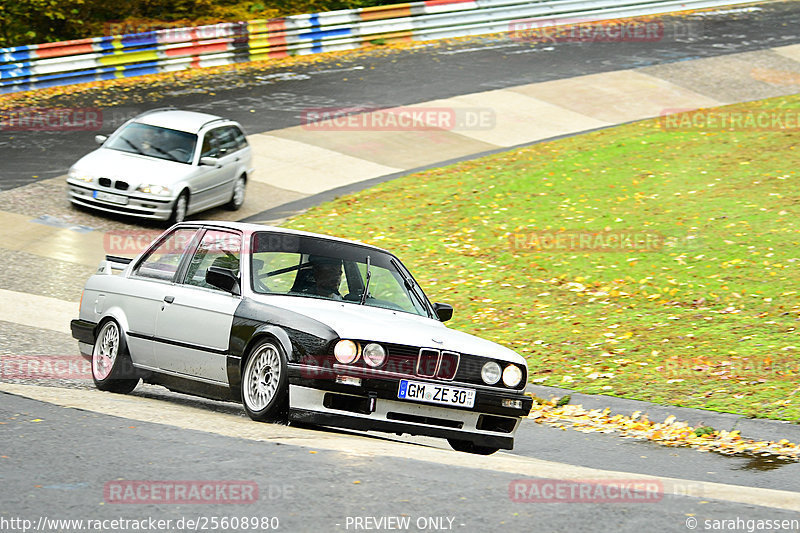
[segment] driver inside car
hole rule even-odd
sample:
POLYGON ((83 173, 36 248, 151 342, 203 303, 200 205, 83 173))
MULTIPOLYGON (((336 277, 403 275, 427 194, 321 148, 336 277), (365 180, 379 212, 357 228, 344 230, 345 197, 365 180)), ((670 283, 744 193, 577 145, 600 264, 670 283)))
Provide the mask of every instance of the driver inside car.
POLYGON ((311 263, 314 281, 304 292, 328 298, 341 300, 342 297, 338 290, 342 279, 342 260, 340 259, 318 256, 311 256, 308 263, 311 263))
POLYGON ((162 140, 160 134, 155 128, 145 127, 140 133, 139 145, 142 151, 147 154, 151 154, 154 152, 158 152, 159 145, 162 140))

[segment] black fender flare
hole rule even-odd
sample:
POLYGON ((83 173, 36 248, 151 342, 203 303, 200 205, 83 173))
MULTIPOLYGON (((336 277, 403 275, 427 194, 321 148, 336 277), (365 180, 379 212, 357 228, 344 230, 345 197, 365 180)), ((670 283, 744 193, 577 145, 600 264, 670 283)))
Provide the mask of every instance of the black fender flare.
POLYGON ((278 343, 284 351, 288 360, 292 360, 293 353, 291 339, 284 329, 278 326, 270 324, 263 324, 257 327, 246 344, 241 355, 228 354, 226 367, 229 385, 232 395, 237 401, 241 401, 241 378, 243 367, 247 356, 254 345, 264 338, 272 339, 278 343))

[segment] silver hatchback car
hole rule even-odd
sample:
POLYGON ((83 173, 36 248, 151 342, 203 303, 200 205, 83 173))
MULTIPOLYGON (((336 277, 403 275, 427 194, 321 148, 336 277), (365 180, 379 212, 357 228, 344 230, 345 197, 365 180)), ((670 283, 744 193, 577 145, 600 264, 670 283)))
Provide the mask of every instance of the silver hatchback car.
POLYGON ((98 135, 95 140, 103 145, 82 158, 70 168, 67 180, 69 200, 76 205, 103 211, 152 219, 180 222, 188 215, 226 204, 233 210, 239 209, 244 201, 246 184, 253 172, 251 150, 239 123, 213 115, 170 108, 148 111, 126 122, 109 137, 98 135))

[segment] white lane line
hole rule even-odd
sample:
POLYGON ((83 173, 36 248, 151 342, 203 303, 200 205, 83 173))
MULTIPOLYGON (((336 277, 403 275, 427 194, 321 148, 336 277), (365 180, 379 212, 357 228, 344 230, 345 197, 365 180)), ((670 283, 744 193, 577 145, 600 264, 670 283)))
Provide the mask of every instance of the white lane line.
POLYGON ((108 393, 92 390, 66 389, 5 383, 0 383, 0 392, 5 392, 61 406, 74 408, 136 420, 207 432, 225 436, 329 450, 362 456, 381 456, 425 461, 445 465, 514 474, 521 478, 547 478, 565 480, 635 480, 661 483, 664 496, 698 497, 773 508, 800 511, 800 494, 796 492, 602 470, 500 453, 489 457, 465 454, 448 450, 406 444, 356 435, 346 436, 287 426, 256 423, 240 415, 215 412, 205 408, 174 403, 166 399, 108 393))
POLYGON ((70 302, 58 299, 33 294, 0 289, 0 320, 8 322, 70 334, 70 320, 78 316, 78 302, 70 302))
POLYGON ((517 51, 508 52, 509 55, 528 53, 533 53, 547 51, 553 51, 556 49, 553 47, 546 47, 544 48, 529 48, 517 51))
POLYGON ((322 74, 342 72, 358 70, 362 70, 366 67, 358 65, 360 66, 331 69, 326 69, 311 71, 310 74, 322 74))
POLYGON ((452 55, 470 52, 504 48, 511 47, 517 47, 521 45, 518 43, 509 43, 505 44, 490 46, 480 47, 476 47, 461 49, 446 51, 437 52, 438 55, 452 55))

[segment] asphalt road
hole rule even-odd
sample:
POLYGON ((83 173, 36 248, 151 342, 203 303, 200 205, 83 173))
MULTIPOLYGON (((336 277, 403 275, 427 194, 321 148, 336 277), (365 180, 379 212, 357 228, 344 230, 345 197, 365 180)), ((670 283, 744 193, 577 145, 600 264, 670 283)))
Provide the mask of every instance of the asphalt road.
MULTIPOLYGON (((277 517, 282 531, 357 531, 355 518, 405 516, 431 530, 493 531, 507 529, 545 531, 688 531, 686 518, 702 520, 798 518, 796 513, 702 498, 668 495, 656 502, 599 504, 519 503, 509 499, 509 485, 518 475, 470 468, 468 455, 455 467, 415 459, 416 444, 408 444, 408 458, 352 454, 221 436, 203 430, 207 423, 201 414, 195 431, 61 407, 0 393, 0 532, 22 530, 2 521, 13 518, 138 519, 150 517, 173 520, 217 516, 277 517), (112 504, 104 500, 105 483, 122 480, 237 480, 257 483, 260 496, 256 503, 240 505, 112 504)), ((754 50, 800 42, 800 5, 791 2, 765 5, 757 12, 683 17, 668 21, 665 40, 653 43, 535 44, 484 38, 422 46, 407 50, 383 50, 280 70, 239 71, 201 78, 195 82, 143 87, 122 93, 96 92, 57 98, 53 104, 94 108, 96 100, 121 102, 102 107, 105 134, 139 111, 158 106, 171 105, 225 115, 242 122, 250 134, 297 125, 304 110, 316 107, 345 106, 381 107, 407 104, 491 89, 607 71, 754 50)), ((800 465, 754 457, 728 457, 682 448, 668 448, 606 434, 565 431, 527 421, 519 431, 514 455, 607 470, 800 492, 800 465)), ((93 132, 0 132, 0 189, 4 190, 65 173, 69 164, 91 149, 93 132)), ((75 353, 75 342, 66 335, 39 336, 20 332, 19 353, 75 353)), ((188 401, 164 391, 163 402, 188 401)), ((225 408, 232 416, 242 416, 241 407, 230 405, 225 408)))
MULTIPOLYGON (((248 133, 256 133, 298 125, 305 110, 326 107, 356 107, 377 108, 403 105, 500 88, 597 73, 756 50, 799 43, 800 9, 796 1, 762 4, 755 10, 736 8, 718 13, 664 18, 663 38, 652 42, 582 43, 536 43, 515 41, 507 37, 480 37, 452 43, 420 43, 410 49, 378 49, 349 58, 346 54, 321 61, 312 56, 306 65, 239 70, 200 77, 190 82, 175 80, 122 90, 92 90, 51 100, 46 105, 98 109, 103 117, 100 133, 109 133, 127 119, 147 109, 169 105, 231 117, 243 124, 248 133)), ((70 164, 94 148, 93 137, 99 131, 57 132, 25 132, 0 130, 0 191, 14 188, 36 180, 65 174, 70 164)))
MULTIPOLYGON (((701 497, 670 494, 652 500, 609 503, 531 503, 512 501, 508 486, 522 478, 519 474, 471 469, 466 459, 463 466, 441 465, 415 459, 415 445, 409 445, 407 458, 328 451, 234 438, 66 408, 0 393, 0 421, 4 424, 0 476, 4 494, 0 502, 0 520, 24 519, 36 524, 43 517, 49 520, 171 519, 171 531, 193 530, 179 525, 178 521, 231 517, 278 518, 278 531, 321 531, 392 530, 366 521, 408 516, 411 522, 405 531, 488 531, 517 530, 549 532, 596 531, 638 532, 644 529, 659 531, 688 531, 687 520, 698 519, 702 531, 706 520, 797 520, 797 513, 720 501, 701 497), (156 503, 113 503, 112 484, 131 480, 169 482, 177 480, 231 482, 258 486, 258 497, 234 504, 220 501, 196 504, 156 503)), ((625 454, 636 456, 653 451, 638 445, 625 454)), ((597 449, 596 442, 586 442, 581 455, 591 454, 597 449)), ((50 523, 52 531, 77 531, 76 526, 57 528, 50 523)), ((5 522, 4 532, 18 531, 5 522)), ((101 531, 124 531, 123 527, 106 528, 101 531)))

